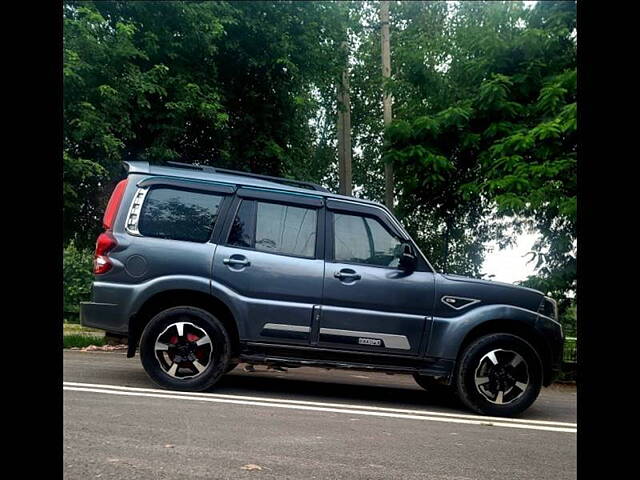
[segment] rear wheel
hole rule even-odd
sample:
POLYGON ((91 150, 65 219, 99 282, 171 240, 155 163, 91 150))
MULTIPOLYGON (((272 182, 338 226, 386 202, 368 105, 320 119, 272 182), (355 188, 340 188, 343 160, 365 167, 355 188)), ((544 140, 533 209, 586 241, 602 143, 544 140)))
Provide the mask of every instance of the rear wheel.
POLYGON ((490 334, 477 339, 467 346, 461 355, 456 369, 455 384, 459 398, 467 407, 481 414, 496 416, 514 416, 524 411, 536 400, 542 385, 542 367, 540 359, 534 348, 522 338, 509 334, 490 334))
POLYGON ((230 340, 224 327, 218 319, 209 312, 195 307, 183 306, 167 309, 157 314, 147 325, 142 334, 140 344, 140 352, 142 364, 149 377, 160 386, 176 390, 195 391, 205 390, 215 384, 228 368, 230 349, 230 340))

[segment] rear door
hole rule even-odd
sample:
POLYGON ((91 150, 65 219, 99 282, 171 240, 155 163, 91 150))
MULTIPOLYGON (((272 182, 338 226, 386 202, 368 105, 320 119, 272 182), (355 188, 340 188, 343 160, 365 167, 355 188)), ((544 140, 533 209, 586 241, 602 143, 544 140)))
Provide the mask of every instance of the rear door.
POLYGON ((334 200, 327 200, 326 261, 321 312, 317 337, 317 346, 392 354, 420 355, 426 340, 434 296, 434 276, 427 264, 421 260, 415 272, 407 273, 397 267, 403 242, 408 241, 394 224, 386 212, 376 207, 334 200))
POLYGON ((257 188, 244 187, 239 190, 232 206, 232 213, 214 257, 213 280, 231 290, 233 295, 238 296, 246 310, 245 340, 309 345, 313 309, 320 304, 324 271, 324 235, 319 233, 324 231, 323 198, 319 196, 281 193, 257 188))

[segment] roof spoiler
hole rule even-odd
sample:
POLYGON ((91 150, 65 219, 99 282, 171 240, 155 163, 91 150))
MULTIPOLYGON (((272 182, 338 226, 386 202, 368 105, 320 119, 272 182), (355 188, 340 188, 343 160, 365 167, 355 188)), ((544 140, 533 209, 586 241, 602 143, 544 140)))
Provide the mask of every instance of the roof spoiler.
MULTIPOLYGON (((209 173, 219 173, 236 175, 266 180, 278 183, 285 184, 302 188, 330 193, 327 189, 315 183, 265 175, 257 174, 241 171, 231 170, 204 165, 190 164, 172 161, 167 161, 166 164, 172 167, 198 170, 209 173)), ((145 161, 123 161, 128 174, 135 173, 139 173, 146 174, 150 173, 150 169, 149 162, 145 161)))
POLYGON ((124 161, 123 163, 126 170, 127 174, 138 173, 149 173, 149 161, 124 161))

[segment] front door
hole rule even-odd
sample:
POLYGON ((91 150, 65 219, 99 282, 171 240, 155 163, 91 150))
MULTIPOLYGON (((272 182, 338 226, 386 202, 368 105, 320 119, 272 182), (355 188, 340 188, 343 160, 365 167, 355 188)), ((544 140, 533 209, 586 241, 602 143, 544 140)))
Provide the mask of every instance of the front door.
POLYGON ((244 188, 239 190, 234 206, 236 213, 225 237, 216 250, 213 268, 213 280, 231 290, 233 295, 238 295, 243 309, 244 339, 254 341, 301 344, 308 345, 309 341, 313 309, 320 303, 324 269, 322 242, 317 242, 323 221, 322 199, 264 192, 257 189, 244 188))
POLYGON ((434 276, 425 261, 420 261, 417 269, 410 273, 397 268, 403 242, 408 241, 383 209, 353 204, 348 202, 331 201, 327 202, 326 257, 321 313, 317 335, 317 346, 392 354, 419 355, 428 334, 428 324, 433 306, 434 292, 434 276))

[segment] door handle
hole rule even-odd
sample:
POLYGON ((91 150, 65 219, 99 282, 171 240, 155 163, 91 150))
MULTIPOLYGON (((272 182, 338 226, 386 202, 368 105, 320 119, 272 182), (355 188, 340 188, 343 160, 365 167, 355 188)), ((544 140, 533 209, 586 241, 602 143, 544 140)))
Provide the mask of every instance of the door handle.
POLYGON ((238 258, 233 258, 229 257, 231 258, 224 258, 222 262, 226 265, 236 265, 249 266, 252 264, 245 258, 240 259, 238 258))
POLYGON ((352 280, 359 280, 361 279, 361 275, 353 271, 352 272, 338 271, 334 273, 334 277, 342 281, 347 279, 352 280))

